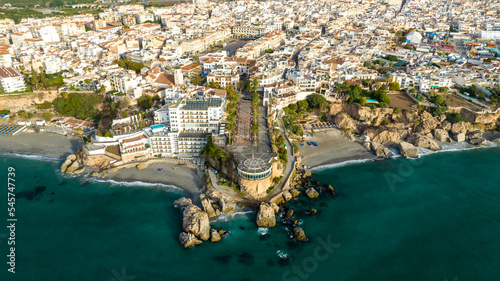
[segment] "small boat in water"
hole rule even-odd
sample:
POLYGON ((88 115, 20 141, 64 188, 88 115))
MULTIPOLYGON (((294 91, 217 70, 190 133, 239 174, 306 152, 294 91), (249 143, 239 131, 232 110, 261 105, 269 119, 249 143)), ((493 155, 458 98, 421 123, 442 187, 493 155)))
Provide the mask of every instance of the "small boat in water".
POLYGON ((88 181, 82 184, 81 185, 81 186, 85 186, 91 183, 92 182, 88 181))
POLYGON ((161 171, 163 170, 163 168, 159 168, 156 170, 161 171))

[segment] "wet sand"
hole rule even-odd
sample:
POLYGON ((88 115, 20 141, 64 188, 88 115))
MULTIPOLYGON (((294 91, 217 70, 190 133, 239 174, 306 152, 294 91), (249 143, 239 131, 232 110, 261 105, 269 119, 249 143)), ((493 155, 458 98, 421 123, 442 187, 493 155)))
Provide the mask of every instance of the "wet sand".
POLYGON ((299 155, 302 156, 302 163, 306 165, 307 169, 324 165, 338 163, 350 160, 369 159, 376 158, 376 156, 365 149, 360 142, 354 141, 350 141, 348 137, 344 136, 338 129, 328 129, 326 134, 324 130, 316 131, 315 137, 308 137, 304 138, 304 146, 299 145, 299 155), (306 141, 316 142, 319 146, 308 145, 306 141))

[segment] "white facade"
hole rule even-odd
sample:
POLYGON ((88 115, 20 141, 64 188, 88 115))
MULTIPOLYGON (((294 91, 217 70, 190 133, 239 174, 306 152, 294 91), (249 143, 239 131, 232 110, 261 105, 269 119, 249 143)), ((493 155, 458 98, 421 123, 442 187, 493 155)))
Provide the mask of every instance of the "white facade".
POLYGON ((26 89, 24 78, 21 74, 11 67, 0 67, 0 86, 4 92, 9 93, 7 92, 25 91, 26 89))

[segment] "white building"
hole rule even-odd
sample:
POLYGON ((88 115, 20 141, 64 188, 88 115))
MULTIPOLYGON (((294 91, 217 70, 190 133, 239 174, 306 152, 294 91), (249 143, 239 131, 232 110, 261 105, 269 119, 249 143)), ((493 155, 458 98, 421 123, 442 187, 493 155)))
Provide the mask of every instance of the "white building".
POLYGON ((3 91, 7 93, 9 92, 24 91, 26 90, 26 86, 25 83, 24 78, 21 74, 11 67, 0 67, 0 86, 3 91))

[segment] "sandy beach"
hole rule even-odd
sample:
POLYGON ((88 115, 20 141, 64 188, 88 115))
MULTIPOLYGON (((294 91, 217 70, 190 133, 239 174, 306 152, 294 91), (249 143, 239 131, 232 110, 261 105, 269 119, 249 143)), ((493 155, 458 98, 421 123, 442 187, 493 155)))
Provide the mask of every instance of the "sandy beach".
POLYGON ((330 164, 338 163, 350 160, 368 159, 376 158, 376 156, 365 149, 360 142, 353 141, 349 141, 348 137, 344 136, 338 129, 328 129, 326 133, 324 131, 317 131, 314 137, 306 137, 304 140, 304 147, 297 143, 299 147, 299 155, 303 157, 301 162, 309 168, 330 164), (306 141, 316 142, 319 146, 308 145, 306 141))
MULTIPOLYGON (((47 157, 61 159, 72 153, 76 153, 82 147, 82 140, 79 139, 46 132, 34 133, 21 132, 13 136, 7 137, 0 137, 0 151, 4 152, 28 155, 34 155, 47 157)), ((196 170, 183 165, 164 162, 159 164, 155 163, 150 164, 146 169, 140 170, 134 167, 121 169, 113 173, 107 173, 106 179, 112 179, 116 181, 121 181, 132 182, 137 181, 151 183, 160 183, 168 185, 174 185, 187 191, 191 195, 197 195, 202 185, 201 178, 197 175, 196 170), (164 169, 160 172, 156 169, 160 167, 164 169)), ((82 176, 95 171, 88 169, 82 176)))
POLYGON ((46 132, 34 133, 21 132, 13 136, 5 137, 4 136, 0 137, 0 151, 5 152, 29 155, 35 155, 56 158, 64 158, 69 154, 74 153, 81 148, 82 143, 83 143, 81 139, 74 138, 46 132))
POLYGON ((174 185, 187 191, 193 198, 198 198, 195 195, 199 194, 203 184, 195 169, 187 167, 186 165, 179 165, 175 163, 165 162, 161 162, 159 163, 151 163, 146 169, 139 170, 135 167, 128 168, 124 168, 112 173, 108 171, 106 179, 112 179, 116 181, 125 181, 129 182, 138 181, 152 183, 160 183, 170 185, 174 185), (163 171, 158 171, 157 168, 163 168, 163 171))

